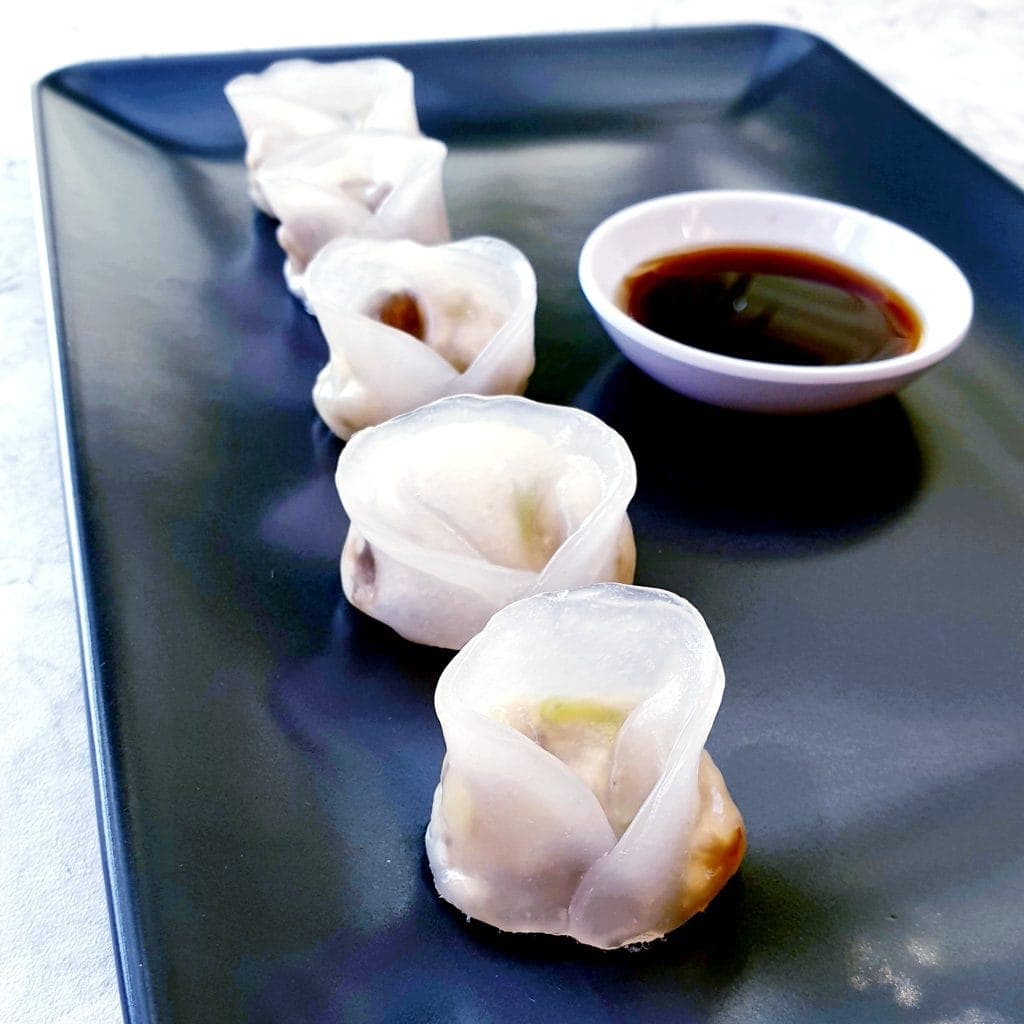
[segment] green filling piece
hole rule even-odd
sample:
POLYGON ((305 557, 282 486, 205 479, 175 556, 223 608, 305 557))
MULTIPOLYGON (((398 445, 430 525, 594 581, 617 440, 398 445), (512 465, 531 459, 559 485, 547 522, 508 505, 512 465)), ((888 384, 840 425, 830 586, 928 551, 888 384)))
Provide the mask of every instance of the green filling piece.
POLYGON ((521 543, 530 569, 537 570, 542 568, 557 546, 556 540, 545 526, 542 515, 543 493, 542 485, 536 483, 524 489, 516 487, 514 491, 515 516, 521 543))
POLYGON ((524 545, 528 548, 534 543, 538 532, 538 515, 540 502, 536 486, 523 491, 515 489, 515 504, 516 516, 520 537, 524 545))
POLYGON ((550 697, 541 702, 537 709, 540 723, 547 726, 591 726, 618 729, 626 718, 626 711, 591 700, 581 699, 575 700, 557 697, 550 697))

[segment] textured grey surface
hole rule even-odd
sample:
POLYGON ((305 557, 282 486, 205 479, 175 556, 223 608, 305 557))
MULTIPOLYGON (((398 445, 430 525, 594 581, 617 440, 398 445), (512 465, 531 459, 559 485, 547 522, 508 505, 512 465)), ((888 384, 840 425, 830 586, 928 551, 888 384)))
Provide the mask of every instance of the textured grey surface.
POLYGON ((0 247, 0 430, 3 471, 0 505, 0 833, 0 1022, 90 1022, 116 1019, 116 997, 98 851, 80 663, 58 461, 43 304, 36 259, 32 203, 25 161, 7 160, 0 183, 3 237, 0 247))
MULTIPOLYGON (((167 24, 136 25, 127 4, 108 1, 88 12, 62 3, 27 15, 36 32, 2 65, 0 115, 0 208, 4 230, 0 238, 0 443, 4 472, 0 511, 0 1022, 106 1022, 118 1019, 117 996, 98 849, 68 552, 65 532, 45 324, 33 225, 27 83, 51 66, 103 56, 398 38, 709 22, 723 20, 709 0, 630 6, 605 2, 544 4, 531 0, 508 11, 468 15, 455 5, 403 16, 398 26, 388 4, 364 13, 356 26, 332 12, 313 29, 302 24, 284 28, 268 15, 241 28, 227 17, 212 17, 193 0, 167 14, 167 24)), ((1020 184, 1024 184, 1024 9, 1018 0, 945 3, 940 17, 930 2, 883 4, 878 0, 846 8, 807 1, 796 3, 736 3, 729 7, 729 20, 772 21, 801 25, 824 34, 1020 184)), ((982 1010, 962 1024, 985 1024, 982 1010)))

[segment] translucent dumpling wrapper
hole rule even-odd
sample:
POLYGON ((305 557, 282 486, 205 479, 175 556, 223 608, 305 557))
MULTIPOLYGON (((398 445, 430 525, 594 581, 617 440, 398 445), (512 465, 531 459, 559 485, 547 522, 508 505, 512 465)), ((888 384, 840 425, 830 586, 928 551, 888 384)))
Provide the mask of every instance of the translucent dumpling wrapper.
POLYGON ((451 394, 520 394, 534 367, 534 317, 537 284, 530 263, 518 249, 499 239, 479 237, 431 248, 407 241, 337 239, 321 249, 306 275, 307 302, 319 321, 331 353, 313 388, 314 405, 336 435, 346 439, 358 430, 451 394))
POLYGON ((356 434, 341 453, 335 482, 351 524, 341 557, 342 588, 352 604, 414 642, 457 649, 480 630, 495 611, 529 594, 604 581, 632 582, 636 551, 626 509, 636 486, 635 465, 627 445, 617 433, 587 412, 518 398, 461 396, 446 398, 356 434))
POLYGON ((725 677, 714 642, 700 614, 690 603, 665 591, 606 584, 530 597, 502 610, 451 662, 436 687, 435 705, 447 747, 425 840, 429 862, 439 894, 470 917, 508 931, 564 935, 605 950, 660 938, 705 907, 737 869, 745 850, 744 823, 704 745, 721 702, 725 677))
POLYGON ((427 245, 447 242, 450 237, 443 191, 442 170, 447 150, 442 142, 430 138, 366 132, 334 132, 291 147, 265 162, 256 178, 280 222, 276 237, 286 254, 285 277, 291 290, 302 299, 305 295, 304 275, 311 261, 328 242, 336 238, 408 239, 427 245))
POLYGON ((415 106, 413 75, 398 63, 381 57, 324 64, 304 59, 290 59, 273 63, 261 73, 240 75, 228 83, 224 91, 239 121, 247 143, 246 158, 252 200, 264 213, 274 213, 255 176, 266 161, 299 141, 334 131, 374 130, 419 135, 419 129, 415 106))

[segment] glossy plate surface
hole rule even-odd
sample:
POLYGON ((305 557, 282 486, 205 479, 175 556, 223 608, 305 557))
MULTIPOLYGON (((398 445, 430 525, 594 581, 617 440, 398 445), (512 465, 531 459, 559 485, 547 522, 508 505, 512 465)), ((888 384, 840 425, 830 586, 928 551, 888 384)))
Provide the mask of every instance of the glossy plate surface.
POLYGON ((443 750, 430 699, 446 655, 407 644, 342 601, 336 562, 345 527, 331 478, 339 448, 315 420, 308 393, 325 350, 315 325, 284 291, 272 226, 247 201, 239 133, 220 89, 229 78, 277 56, 252 54, 90 65, 53 73, 37 90, 40 160, 60 362, 101 821, 128 1015, 134 1024, 389 1022, 833 1021, 1006 1022, 1024 1017, 1024 774, 1021 645, 1023 563, 1024 196, 824 43, 787 30, 729 29, 323 51, 317 57, 386 52, 414 70, 423 129, 450 144, 447 185, 453 233, 505 236, 530 256, 539 277, 538 366, 529 395, 593 410, 622 432, 636 455, 640 486, 631 510, 639 548, 638 583, 675 589, 702 609, 727 667, 726 697, 709 746, 747 820, 751 848, 741 873, 706 913, 666 941, 641 952, 598 954, 562 940, 506 937, 463 919, 434 896, 421 843, 443 750), (579 245, 603 216, 652 194, 709 187, 793 190, 863 207, 910 227, 949 253, 971 280, 978 308, 968 339, 951 358, 901 394, 849 412, 792 420, 712 410, 662 389, 622 362, 587 307, 575 281, 579 245))

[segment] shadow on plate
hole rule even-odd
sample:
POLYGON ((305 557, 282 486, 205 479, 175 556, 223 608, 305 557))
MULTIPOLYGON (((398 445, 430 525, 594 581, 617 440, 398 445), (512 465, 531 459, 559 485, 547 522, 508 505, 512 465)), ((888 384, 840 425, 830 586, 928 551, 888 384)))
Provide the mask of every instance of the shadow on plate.
POLYGON ((271 498, 260 516, 259 537, 271 548, 287 554, 293 567, 306 563, 314 563, 323 570, 330 566, 336 570, 349 523, 340 502, 334 479, 334 474, 343 443, 335 437, 319 418, 314 416, 309 425, 313 465, 308 475, 271 498))
POLYGON ((224 325, 226 347, 236 353, 233 371, 235 398, 293 410, 311 408, 311 390, 319 370, 327 361, 329 352, 318 323, 288 291, 283 275, 284 256, 275 239, 276 222, 256 211, 240 248, 231 247, 224 252, 222 271, 203 285, 203 302, 207 309, 204 322, 224 325))
POLYGON ((636 518, 643 519, 645 506, 711 538, 718 536, 733 547, 749 536, 759 543, 767 536, 780 555, 802 548, 841 543, 880 526, 903 512, 921 490, 924 471, 923 460, 909 416, 896 398, 885 398, 853 409, 808 416, 774 416, 723 409, 690 400, 656 383, 618 357, 574 401, 622 433, 637 460, 638 482, 636 518))
POLYGON ((393 630, 358 611, 342 598, 335 608, 327 644, 318 656, 282 669, 270 686, 269 706, 280 727, 299 746, 316 756, 317 760, 328 765, 347 759, 351 739, 357 732, 360 744, 371 743, 374 735, 380 734, 379 756, 390 756, 399 761, 412 749, 408 741, 396 750, 393 741, 396 724, 404 721, 420 733, 427 732, 436 761, 430 771, 439 770, 440 731, 433 713, 433 693, 438 678, 455 652, 413 644, 399 637, 393 630))

